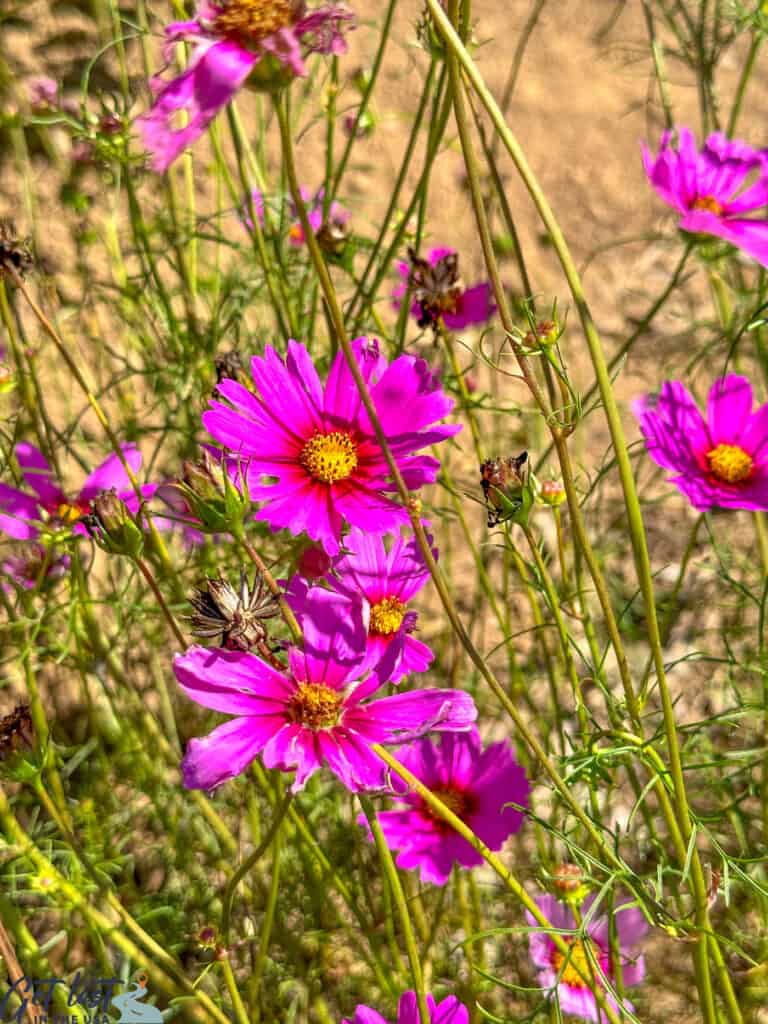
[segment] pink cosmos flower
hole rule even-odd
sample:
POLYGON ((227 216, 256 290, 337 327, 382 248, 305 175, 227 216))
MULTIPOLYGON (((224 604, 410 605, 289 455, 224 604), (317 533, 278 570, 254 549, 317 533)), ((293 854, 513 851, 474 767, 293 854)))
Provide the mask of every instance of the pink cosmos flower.
MULTIPOLYGON (((333 560, 331 567, 334 574, 327 577, 328 584, 336 591, 354 600, 363 600, 363 612, 367 630, 365 667, 384 674, 391 683, 396 684, 408 673, 425 671, 435 657, 429 647, 409 634, 416 628, 417 612, 407 610, 407 604, 422 588, 430 577, 414 536, 405 541, 398 532, 387 552, 381 537, 353 528, 342 541, 344 552, 333 560)), ((300 576, 294 576, 285 595, 300 620, 303 615, 310 590, 300 576)))
MULTIPOLYGON (((425 738, 398 752, 398 760, 435 794, 493 851, 500 850, 508 837, 519 830, 523 821, 523 812, 509 804, 527 806, 530 787, 524 771, 516 762, 511 745, 505 740, 483 748, 477 730, 473 728, 461 734, 440 736, 436 744, 425 738)), ((402 805, 401 809, 380 812, 379 820, 389 847, 400 850, 396 864, 403 869, 419 868, 422 881, 444 886, 455 862, 468 869, 483 864, 482 858, 467 841, 436 815, 418 795, 408 791, 406 783, 392 777, 391 783, 398 791, 396 800, 402 805)))
MULTIPOLYGON (((308 218, 314 234, 323 227, 323 199, 324 189, 320 189, 313 198, 308 190, 301 188, 302 199, 308 206, 308 218)), ((344 235, 351 215, 348 210, 334 200, 330 205, 327 223, 328 229, 344 235)), ((303 246, 306 241, 303 228, 299 220, 295 219, 288 232, 288 242, 294 249, 303 246)), ((258 188, 251 191, 253 207, 260 224, 264 226, 264 199, 258 188)), ((244 223, 249 230, 254 229, 248 202, 244 202, 241 215, 244 223)), ((291 203, 292 217, 298 218, 293 202, 291 203)))
MULTIPOLYGON (((453 996, 448 997, 437 1004, 431 995, 427 995, 427 1002, 430 1015, 430 1024, 469 1024, 469 1014, 467 1008, 453 996)), ((419 1024, 420 1020, 415 992, 410 991, 403 994, 400 999, 396 1024, 419 1024)), ((352 1020, 345 1018, 340 1024, 387 1024, 386 1020, 378 1012, 367 1006, 358 1005, 352 1020)))
POLYGON ((714 507, 757 510, 768 510, 768 403, 752 411, 753 397, 751 385, 745 377, 731 374, 717 380, 710 389, 706 422, 684 384, 674 381, 664 383, 659 395, 645 395, 633 404, 633 410, 638 419, 652 460, 674 474, 670 479, 688 498, 695 508, 705 510, 714 507))
POLYGON ((399 309, 410 278, 412 285, 412 298, 411 313, 421 326, 427 326, 441 317, 447 328, 453 330, 487 322, 495 311, 490 283, 484 281, 465 289, 458 274, 458 257, 455 249, 443 247, 430 249, 428 260, 423 260, 411 254, 411 263, 398 262, 397 269, 402 281, 392 291, 393 307, 399 309))
MULTIPOLYGON (((274 477, 278 481, 251 487, 251 497, 266 503, 256 517, 270 523, 274 531, 285 527, 295 535, 305 532, 331 555, 338 553, 343 520, 374 535, 394 530, 408 521, 407 511, 382 493, 394 490, 385 461, 343 353, 338 352, 323 387, 305 346, 290 340, 285 361, 268 345, 264 357, 253 357, 252 374, 259 393, 255 395, 233 380, 223 379, 216 390, 229 404, 214 399, 202 422, 213 438, 233 452, 250 459, 250 472, 274 477)), ((440 464, 436 458, 411 453, 450 437, 461 429, 460 425, 431 425, 450 411, 454 403, 443 391, 425 361, 404 354, 388 365, 374 340, 359 338, 353 342, 354 353, 371 394, 379 418, 407 487, 413 491, 435 479, 440 464)))
POLYGON ((181 152, 198 138, 221 109, 227 105, 262 60, 269 56, 280 62, 289 74, 306 77, 307 71, 303 57, 312 52, 342 54, 347 50, 342 30, 355 16, 346 6, 335 4, 307 11, 303 0, 224 0, 220 5, 207 0, 199 0, 195 16, 192 20, 171 23, 165 30, 164 59, 170 64, 174 43, 183 39, 195 44, 187 69, 169 82, 158 76, 152 84, 156 99, 150 111, 137 120, 146 147, 152 155, 153 169, 164 172, 181 152), (188 123, 182 128, 172 128, 173 119, 182 109, 188 116, 188 123))
POLYGON ((768 204, 768 156, 765 151, 756 151, 742 141, 729 139, 719 131, 708 137, 701 152, 697 149, 694 135, 688 128, 676 128, 677 148, 673 147, 674 132, 664 131, 658 156, 654 159, 646 145, 642 146, 644 166, 650 182, 661 198, 680 213, 679 227, 688 232, 714 235, 742 249, 761 264, 768 265, 768 220, 744 217, 768 204))
MULTIPOLYGON (((605 1017, 599 1013, 594 995, 582 980, 575 966, 588 974, 591 970, 602 988, 601 973, 613 986, 614 980, 609 953, 609 922, 607 916, 596 916, 580 936, 567 939, 571 952, 568 961, 556 947, 550 935, 541 931, 529 933, 529 950, 531 959, 538 970, 538 980, 542 988, 556 993, 561 1012, 599 1023, 605 1017)), ((615 924, 621 955, 622 980, 625 986, 641 984, 645 974, 643 955, 633 955, 632 950, 648 932, 648 925, 640 910, 619 899, 615 915, 615 924)), ((570 907, 550 895, 542 894, 536 900, 538 907, 555 928, 577 932, 578 926, 570 907)), ((585 918, 595 899, 593 895, 586 898, 580 910, 581 917, 585 918)), ((605 991, 606 1002, 615 1010, 619 1009, 613 997, 605 991)), ((534 928, 541 928, 530 913, 526 911, 527 923, 534 928)), ((625 1000, 625 1006, 631 1011, 633 1006, 625 1000)))
MULTIPOLYGON (((133 515, 138 511, 139 501, 121 462, 114 453, 101 463, 86 479, 78 495, 70 498, 63 492, 54 478, 53 471, 44 455, 32 444, 23 441, 16 446, 15 453, 26 483, 34 493, 30 494, 0 483, 0 531, 18 540, 32 540, 37 537, 39 524, 52 521, 58 525, 72 525, 73 532, 87 536, 87 530, 77 522, 84 515, 90 512, 90 504, 99 492, 113 488, 133 515)), ((143 459, 135 444, 122 445, 123 456, 134 474, 138 473, 143 459)), ((152 497, 156 485, 145 485, 140 489, 144 497, 152 497)))
POLYGON ((316 588, 312 595, 313 606, 304 621, 304 647, 290 647, 288 669, 282 673, 249 652, 193 647, 175 658, 174 668, 179 684, 188 697, 208 708, 237 716, 202 739, 191 740, 181 766, 186 787, 209 790, 241 773, 259 753, 266 767, 297 771, 292 789, 297 792, 321 765, 326 764, 351 791, 382 787, 384 765, 370 748, 371 743, 401 744, 432 730, 448 731, 469 729, 478 714, 471 697, 462 691, 445 689, 418 690, 370 701, 383 682, 377 675, 364 676, 365 632, 359 605, 337 594, 316 588))
MULTIPOLYGON (((44 585, 61 577, 67 570, 70 564, 70 557, 53 549, 48 549, 42 544, 36 541, 19 541, 14 539, 13 543, 0 544, 0 575, 5 576, 22 589, 29 590, 39 585, 44 585)), ((14 589, 1 581, 0 586, 7 592, 14 589)))

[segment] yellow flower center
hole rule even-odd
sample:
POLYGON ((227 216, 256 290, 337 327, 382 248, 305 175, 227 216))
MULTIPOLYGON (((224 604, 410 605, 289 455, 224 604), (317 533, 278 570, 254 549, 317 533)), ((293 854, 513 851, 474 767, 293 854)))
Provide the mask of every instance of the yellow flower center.
POLYGON ((565 964, 566 956, 556 949, 551 952, 551 961, 553 969, 558 973, 561 983, 577 988, 589 988, 588 983, 583 979, 582 974, 587 978, 598 976, 594 963, 600 960, 600 950, 593 941, 589 939, 584 940, 575 940, 569 944, 569 955, 565 964), (591 960, 588 953, 592 954, 591 960))
POLYGON ((396 597, 387 597, 371 607, 370 616, 369 633, 374 635, 387 636, 394 634, 401 626, 407 606, 396 597))
POLYGON ((723 212, 723 208, 719 202, 711 196, 698 196, 693 201, 691 205, 691 209, 708 211, 719 217, 723 212))
POLYGON ((63 523, 68 524, 73 524, 79 520, 88 510, 74 504, 68 503, 60 503, 55 510, 55 517, 63 523))
POLYGON ((313 730, 332 729, 337 723, 343 699, 340 693, 321 683, 301 683, 289 702, 288 717, 292 722, 303 725, 313 730))
POLYGON ((215 31, 222 35, 251 43, 256 43, 294 22, 296 6, 293 0, 224 0, 220 12, 216 15, 214 23, 215 31))
POLYGON ((334 431, 326 434, 316 434, 304 445, 300 457, 300 463, 315 479, 321 482, 331 484, 349 477, 357 466, 357 447, 347 432, 334 431))
POLYGON ((753 458, 738 445, 719 444, 716 448, 706 454, 712 474, 719 480, 733 484, 746 480, 751 475, 753 468, 753 458))

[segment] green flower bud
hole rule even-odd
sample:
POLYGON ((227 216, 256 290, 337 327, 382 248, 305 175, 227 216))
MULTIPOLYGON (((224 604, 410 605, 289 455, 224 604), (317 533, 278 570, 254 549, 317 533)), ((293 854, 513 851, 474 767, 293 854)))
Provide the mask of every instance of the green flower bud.
POLYGON ((112 489, 99 492, 91 504, 92 512, 81 520, 91 536, 100 547, 109 553, 123 555, 132 558, 139 557, 143 549, 143 533, 132 517, 126 505, 118 495, 116 489, 112 489))

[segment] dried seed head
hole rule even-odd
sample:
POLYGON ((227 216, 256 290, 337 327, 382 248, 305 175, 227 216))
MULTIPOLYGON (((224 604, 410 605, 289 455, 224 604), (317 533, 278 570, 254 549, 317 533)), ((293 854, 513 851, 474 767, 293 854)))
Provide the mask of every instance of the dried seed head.
POLYGON ((17 233, 15 223, 9 219, 0 219, 0 276, 8 276, 12 277, 14 273, 21 278, 34 263, 29 238, 21 239, 17 233))
POLYGON ((239 586, 237 590, 223 577, 206 579, 204 586, 197 589, 190 598, 195 613, 190 617, 192 634, 204 640, 219 639, 219 645, 229 649, 246 651, 255 649, 266 640, 268 635, 263 622, 278 615, 279 605, 259 574, 255 575, 253 583, 249 584, 245 571, 241 569, 239 586))
POLYGON ((243 374, 243 365, 242 358, 238 350, 233 349, 216 357, 214 361, 217 383, 221 383, 222 380, 229 379, 240 380, 243 374))
POLYGON ((413 249, 408 249, 410 268, 408 282, 414 301, 419 304, 422 314, 418 322, 421 327, 431 326, 436 329, 442 316, 447 313, 452 314, 457 312, 464 288, 460 278, 458 264, 458 253, 449 253, 443 256, 433 266, 429 261, 417 256, 413 249))

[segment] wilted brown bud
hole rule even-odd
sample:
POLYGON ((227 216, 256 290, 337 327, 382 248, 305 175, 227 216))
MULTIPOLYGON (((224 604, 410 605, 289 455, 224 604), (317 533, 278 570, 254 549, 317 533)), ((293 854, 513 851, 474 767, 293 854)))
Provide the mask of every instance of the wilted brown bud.
POLYGON ((7 762, 23 749, 32 750, 36 739, 29 704, 22 704, 15 707, 12 712, 0 719, 0 762, 7 762))
POLYGON ((28 269, 34 264, 29 239, 21 239, 17 233, 15 223, 8 219, 0 219, 0 276, 14 276, 14 274, 23 277, 28 269))
POLYGON ((562 333, 561 327, 557 321, 551 319, 548 319, 537 322, 535 331, 528 331, 524 337, 524 345, 530 349, 542 347, 545 348, 550 346, 556 342, 562 333))
POLYGON ((575 863, 565 862, 554 868, 551 877, 552 888, 560 895, 564 897, 569 896, 577 892, 584 886, 585 878, 583 870, 575 863))
POLYGON ((215 357, 214 364, 216 372, 217 383, 221 383, 222 380, 227 379, 239 380, 243 373, 243 364, 241 355, 235 348, 227 352, 215 357))

